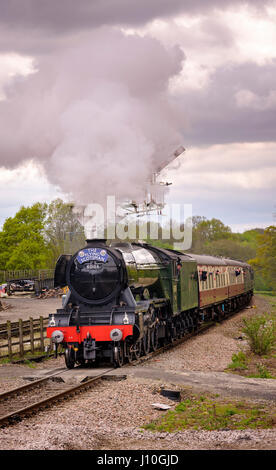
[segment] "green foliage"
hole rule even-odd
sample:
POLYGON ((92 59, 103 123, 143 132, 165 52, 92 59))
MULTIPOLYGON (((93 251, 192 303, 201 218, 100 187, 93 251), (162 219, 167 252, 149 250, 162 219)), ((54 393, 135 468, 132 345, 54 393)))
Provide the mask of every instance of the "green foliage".
POLYGON ((242 402, 234 403, 227 401, 216 401, 207 397, 191 397, 183 401, 176 406, 174 410, 170 410, 160 418, 142 427, 148 430, 162 432, 175 432, 187 429, 191 429, 198 430, 202 429, 210 431, 226 428, 233 429, 244 429, 251 428, 255 429, 272 427, 273 421, 270 411, 264 409, 263 405, 257 406, 250 406, 250 404, 242 402))
MULTIPOLYGON (((258 237, 263 231, 263 229, 257 229, 246 231, 242 234, 238 233, 232 233, 231 229, 218 219, 212 219, 208 220, 204 217, 196 216, 192 218, 193 226, 193 237, 192 246, 190 251, 199 254, 209 254, 215 256, 219 256, 242 260, 247 262, 256 256, 257 241, 258 237)), ((265 287, 264 282, 261 287, 265 287)))
POLYGON ((243 331, 247 338, 251 349, 254 353, 260 355, 264 355, 268 353, 273 347, 275 343, 275 319, 273 316, 265 314, 266 315, 261 315, 255 316, 249 319, 243 319, 244 326, 243 331))
POLYGON ((15 269, 32 269, 30 270, 38 269, 47 268, 48 256, 48 251, 45 244, 43 237, 38 237, 35 239, 23 239, 12 251, 11 255, 8 260, 6 264, 6 269, 10 270, 15 269))
POLYGON ((251 246, 256 250, 258 243, 258 239, 259 235, 264 233, 264 229, 261 229, 257 228, 255 229, 249 230, 242 233, 236 234, 237 239, 242 242, 248 243, 251 246))
POLYGON ((75 252, 85 244, 85 238, 84 229, 78 221, 76 215, 73 213, 71 204, 64 203, 61 199, 56 199, 49 204, 47 211, 47 217, 44 226, 44 236, 49 252, 49 265, 50 267, 55 265, 56 261, 61 254, 71 254, 75 252))
POLYGON ((239 369, 247 369, 247 359, 245 353, 241 351, 240 350, 237 354, 233 354, 232 357, 232 364, 231 362, 228 366, 228 368, 236 370, 239 369))
POLYGON ((249 377, 256 378, 264 378, 266 379, 273 378, 273 377, 268 370, 263 364, 260 363, 256 366, 259 373, 254 375, 250 375, 249 377))
POLYGON ((276 226, 271 226, 265 229, 263 234, 259 234, 257 238, 257 250, 256 257, 251 260, 250 262, 256 270, 257 270, 261 273, 264 279, 265 279, 272 290, 276 290, 276 226))
POLYGON ((168 242, 164 242, 160 240, 149 240, 151 239, 147 240, 147 243, 151 244, 153 246, 166 249, 173 249, 173 244, 172 244, 168 242))
POLYGON ((85 240, 83 228, 78 222, 76 217, 72 212, 72 207, 61 200, 62 199, 53 200, 50 205, 37 203, 29 207, 22 206, 14 217, 10 217, 6 220, 0 233, 0 270, 35 269, 39 269, 50 268, 54 266, 59 255, 63 253, 71 253, 76 251, 84 244, 85 240))
POLYGON ((43 231, 47 205, 37 203, 30 207, 21 207, 14 217, 9 217, 4 223, 2 232, 0 234, 0 269, 23 269, 45 268, 47 263, 47 247, 43 235, 43 231))
POLYGON ((262 272, 262 270, 252 263, 252 260, 247 261, 251 264, 253 264, 254 274, 254 281, 255 291, 262 291, 271 292, 271 287, 269 281, 266 279, 265 278, 262 272))
POLYGON ((226 226, 219 220, 214 218, 208 221, 205 217, 196 216, 192 218, 193 228, 193 234, 192 251, 199 253, 205 252, 205 248, 207 244, 218 240, 225 239, 229 239, 232 234, 230 227, 226 226))
POLYGON ((255 254, 255 249, 248 244, 245 244, 235 240, 227 238, 229 239, 224 239, 216 240, 210 243, 205 246, 205 253, 215 256, 220 256, 245 261, 245 262, 252 258, 255 254))

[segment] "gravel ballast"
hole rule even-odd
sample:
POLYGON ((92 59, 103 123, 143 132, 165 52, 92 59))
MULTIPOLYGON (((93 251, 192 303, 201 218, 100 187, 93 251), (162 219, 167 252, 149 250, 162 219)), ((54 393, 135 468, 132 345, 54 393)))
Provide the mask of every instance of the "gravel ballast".
POLYGON ((153 433, 149 431, 142 430, 141 426, 160 416, 164 411, 157 410, 152 407, 152 403, 161 402, 174 408, 175 403, 157 394, 153 384, 147 384, 131 379, 118 382, 102 383, 77 399, 70 400, 54 407, 16 425, 1 430, 0 450, 13 449, 69 450, 122 449, 204 449, 245 448, 250 444, 250 448, 268 448, 275 445, 275 430, 215 431, 196 431, 190 430, 174 433, 153 433))
MULTIPOLYGON (((89 450, 98 449, 102 450, 115 449, 158 449, 162 450, 193 449, 276 449, 276 429, 203 431, 187 430, 175 433, 155 433, 141 429, 142 426, 163 415, 165 412, 153 408, 152 403, 167 404, 174 408, 176 403, 159 395, 160 381, 142 378, 129 377, 125 380, 117 381, 103 381, 84 394, 55 406, 17 424, 0 430, 0 449, 23 449, 60 450, 77 449, 89 450)), ((235 338, 242 323, 242 318, 267 311, 267 303, 258 297, 252 301, 258 308, 245 310, 232 317, 221 324, 144 364, 143 367, 153 367, 159 370, 165 369, 169 371, 207 371, 222 372, 231 360, 232 354, 243 348, 247 348, 246 342, 235 338)), ((55 361, 37 365, 37 368, 54 368, 55 361)), ((13 388, 19 377, 11 383, 7 378, 7 388, 13 388)), ((60 357, 56 364, 60 368, 62 361, 60 357)), ((6 387, 1 384, 2 391, 6 387)), ((26 374, 27 367, 23 367, 26 374)))

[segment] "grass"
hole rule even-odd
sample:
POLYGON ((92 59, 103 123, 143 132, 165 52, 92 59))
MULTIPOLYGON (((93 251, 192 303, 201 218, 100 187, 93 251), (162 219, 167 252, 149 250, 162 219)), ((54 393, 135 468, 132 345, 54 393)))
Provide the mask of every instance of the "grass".
POLYGON ((258 295, 263 298, 267 300, 270 304, 272 308, 272 309, 276 309, 276 292, 270 291, 255 291, 254 294, 258 295))
POLYGON ((198 397, 192 396, 179 403, 174 410, 169 410, 165 415, 154 421, 143 426, 143 429, 160 432, 175 432, 187 429, 202 430, 206 430, 210 431, 215 430, 229 429, 233 430, 254 429, 264 429, 274 427, 276 423, 276 411, 265 407, 265 405, 253 405, 243 402, 232 402, 224 400, 219 401, 207 396, 202 396, 198 397))
MULTIPOLYGON (((41 357, 43 361, 52 359, 54 357, 49 355, 49 352, 41 351, 42 350, 37 350, 32 353, 33 352, 29 351, 24 352, 24 357, 22 357, 16 354, 11 357, 13 358, 6 357, 0 358, 0 364, 12 364, 18 361, 24 361, 24 365, 25 363, 31 367, 35 367, 35 359, 41 357)), ((63 353, 62 349, 60 349, 58 353, 63 353)))
POLYGON ((258 372, 258 374, 251 374, 247 377, 256 378, 274 379, 276 378, 276 377, 273 376, 266 367, 266 366, 260 363, 256 365, 258 372))
POLYGON ((248 341, 250 347, 252 351, 256 354, 261 356, 267 354, 271 351, 274 346, 276 338, 276 329, 275 314, 264 314, 262 315, 258 315, 247 319, 243 319, 244 326, 242 330, 246 337, 248 341))
POLYGON ((251 318, 247 319, 243 319, 244 326, 242 330, 246 337, 250 346, 251 350, 257 355, 262 356, 269 354, 275 346, 276 338, 276 292, 270 292, 258 291, 258 295, 263 298, 267 301, 270 307, 270 313, 266 313, 261 315, 257 315, 251 318))
POLYGON ((233 354, 232 357, 232 364, 231 362, 228 366, 228 369, 239 370, 243 370, 248 368, 247 365, 247 358, 245 353, 241 351, 240 350, 237 354, 233 354))
POLYGON ((256 315, 243 319, 243 332, 251 349, 245 352, 240 351, 232 356, 232 361, 228 366, 226 371, 236 373, 248 377, 266 379, 276 379, 276 294, 272 292, 258 292, 258 296, 266 300, 267 308, 268 313, 256 315))
POLYGON ((9 358, 5 357, 1 359, 0 360, 0 364, 7 364, 11 362, 9 358))

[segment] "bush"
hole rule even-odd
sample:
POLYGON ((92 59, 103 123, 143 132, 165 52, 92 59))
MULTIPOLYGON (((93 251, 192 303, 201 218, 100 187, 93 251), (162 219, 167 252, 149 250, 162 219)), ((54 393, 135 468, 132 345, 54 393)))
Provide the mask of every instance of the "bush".
POLYGON ((233 369, 247 369, 247 361, 245 353, 241 351, 240 350, 237 354, 233 354, 232 357, 232 363, 228 365, 228 368, 233 369))
POLYGON ((257 364, 257 368, 259 373, 259 377, 262 378, 272 378, 272 376, 265 366, 261 364, 257 364))
POLYGON ((248 319, 243 319, 244 326, 243 331, 248 340, 251 349, 255 354, 262 355, 266 354, 273 348, 275 341, 275 319, 270 315, 264 314, 248 319))

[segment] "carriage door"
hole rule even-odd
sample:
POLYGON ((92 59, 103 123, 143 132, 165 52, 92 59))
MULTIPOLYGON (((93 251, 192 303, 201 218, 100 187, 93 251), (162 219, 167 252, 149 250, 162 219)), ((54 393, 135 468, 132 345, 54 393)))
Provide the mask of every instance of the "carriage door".
POLYGON ((181 274, 182 264, 180 260, 176 262, 174 259, 173 263, 172 282, 172 297, 173 303, 172 307, 173 309, 173 313, 176 313, 181 311, 181 274))

